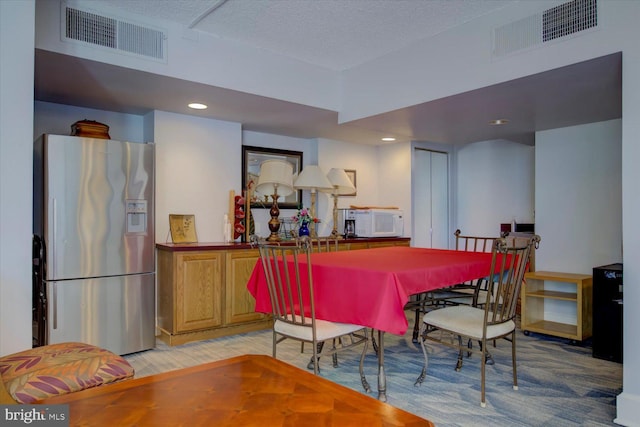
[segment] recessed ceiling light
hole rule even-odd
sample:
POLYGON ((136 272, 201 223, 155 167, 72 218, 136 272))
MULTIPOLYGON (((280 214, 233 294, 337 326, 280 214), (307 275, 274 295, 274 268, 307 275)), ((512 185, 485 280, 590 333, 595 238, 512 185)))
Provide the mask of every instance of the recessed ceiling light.
POLYGON ((384 137, 380 140, 385 141, 394 141, 397 139, 393 137, 384 137))
POLYGON ((496 120, 492 120, 488 123, 491 125, 503 125, 509 122, 508 121, 507 119, 494 119, 496 120))
POLYGON ((207 109, 208 107, 207 105, 200 103, 191 103, 187 105, 189 106, 187 107, 194 109, 198 109, 202 110, 203 109, 207 109))

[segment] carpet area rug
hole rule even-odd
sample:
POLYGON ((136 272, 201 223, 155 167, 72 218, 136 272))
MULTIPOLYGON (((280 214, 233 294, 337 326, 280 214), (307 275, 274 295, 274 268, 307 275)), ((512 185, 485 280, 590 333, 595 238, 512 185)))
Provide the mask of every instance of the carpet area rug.
MULTIPOLYGON (((616 413, 616 396, 622 392, 622 364, 593 358, 589 341, 576 344, 564 339, 535 334, 526 336, 518 330, 517 339, 517 355, 518 391, 512 388, 511 344, 504 340, 498 341, 497 347, 490 347, 496 364, 487 367, 486 380, 486 408, 480 408, 480 377, 479 354, 474 354, 465 360, 461 371, 455 372, 456 351, 449 347, 428 342, 429 362, 426 380, 418 387, 413 385, 423 366, 423 357, 419 344, 413 344, 410 331, 404 336, 385 334, 385 365, 387 377, 387 403, 430 420, 439 426, 613 426, 616 413)), ((272 332, 267 330, 169 347, 159 340, 155 349, 124 356, 134 366, 137 377, 154 374, 245 354, 271 354, 272 332)), ((321 376, 355 390, 364 393, 358 373, 359 349, 354 349, 339 353, 339 366, 334 368, 329 357, 321 359, 321 376)), ((300 343, 289 340, 278 345, 277 358, 305 370, 310 357, 310 346, 306 345, 304 354, 300 354, 300 343)), ((365 361, 365 373, 373 390, 369 395, 377 398, 377 357, 370 345, 365 361)))

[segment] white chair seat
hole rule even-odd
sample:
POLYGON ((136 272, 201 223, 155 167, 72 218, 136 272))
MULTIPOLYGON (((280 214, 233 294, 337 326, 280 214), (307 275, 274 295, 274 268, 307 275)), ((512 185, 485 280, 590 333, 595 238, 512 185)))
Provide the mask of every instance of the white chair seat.
MULTIPOLYGON (((363 329, 363 326, 342 323, 332 322, 316 319, 316 337, 317 341, 323 341, 350 334, 363 329)), ((298 339, 308 341, 313 341, 312 329, 308 327, 289 323, 277 319, 274 323, 274 330, 278 333, 298 339)), ((311 319, 304 319, 306 324, 311 325, 311 319)), ((300 316, 296 316, 298 322, 302 321, 300 316)))
MULTIPOLYGON (((461 335, 478 340, 482 339, 483 326, 485 313, 483 309, 473 307, 464 305, 447 307, 426 313, 423 318, 423 322, 430 325, 453 332, 458 335, 461 335)), ((503 336, 515 329, 515 323, 511 320, 503 323, 487 326, 487 339, 491 339, 503 336)), ((491 317, 491 312, 488 316, 491 317)))

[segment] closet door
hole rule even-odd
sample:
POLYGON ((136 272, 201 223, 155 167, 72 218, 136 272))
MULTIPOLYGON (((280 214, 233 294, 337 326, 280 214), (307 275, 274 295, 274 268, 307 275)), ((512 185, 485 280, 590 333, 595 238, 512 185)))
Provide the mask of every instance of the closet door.
POLYGON ((421 247, 447 249, 449 240, 449 226, 448 222, 449 214, 448 194, 449 190, 448 175, 448 153, 415 148, 413 153, 414 157, 413 186, 414 186, 413 215, 414 220, 413 241, 414 246, 421 247))

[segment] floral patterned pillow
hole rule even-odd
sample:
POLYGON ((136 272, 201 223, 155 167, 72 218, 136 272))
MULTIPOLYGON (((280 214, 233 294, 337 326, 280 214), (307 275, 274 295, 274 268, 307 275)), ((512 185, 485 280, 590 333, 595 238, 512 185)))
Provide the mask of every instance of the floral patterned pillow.
POLYGON ((85 389, 133 377, 134 369, 125 359, 107 350, 91 345, 83 343, 70 342, 43 346, 5 356, 0 358, 0 378, 9 394, 19 403, 30 404, 51 397, 85 389))

